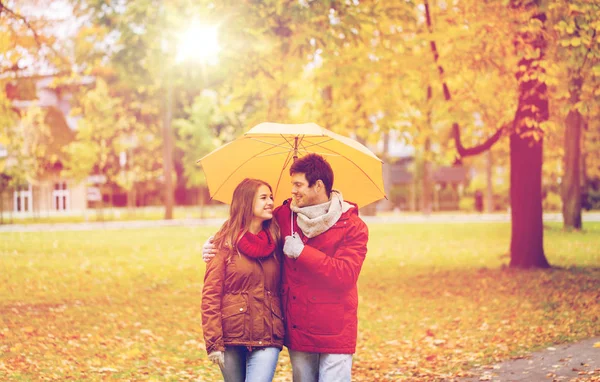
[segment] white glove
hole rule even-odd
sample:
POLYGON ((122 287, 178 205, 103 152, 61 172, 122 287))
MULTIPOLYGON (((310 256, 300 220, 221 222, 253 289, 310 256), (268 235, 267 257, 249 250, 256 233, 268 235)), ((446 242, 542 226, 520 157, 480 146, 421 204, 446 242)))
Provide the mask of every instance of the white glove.
POLYGON ((217 250, 214 244, 213 245, 214 236, 210 236, 204 244, 203 247, 202 257, 204 262, 208 262, 213 258, 216 256, 217 250))
POLYGON ((283 248, 284 254, 291 258, 295 259, 299 257, 304 248, 304 244, 298 234, 295 233, 291 236, 286 236, 284 246, 283 248))
POLYGON ((222 351, 213 351, 208 355, 208 359, 212 362, 219 365, 222 369, 224 366, 224 352, 222 351))

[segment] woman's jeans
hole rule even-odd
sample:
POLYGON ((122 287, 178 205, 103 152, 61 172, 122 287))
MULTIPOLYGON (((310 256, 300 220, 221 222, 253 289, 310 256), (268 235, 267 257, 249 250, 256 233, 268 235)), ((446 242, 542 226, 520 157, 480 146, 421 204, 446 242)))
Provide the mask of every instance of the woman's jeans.
POLYGON ((280 349, 275 347, 257 348, 250 352, 245 346, 227 346, 224 355, 224 368, 221 369, 225 382, 271 382, 275 372, 280 349))

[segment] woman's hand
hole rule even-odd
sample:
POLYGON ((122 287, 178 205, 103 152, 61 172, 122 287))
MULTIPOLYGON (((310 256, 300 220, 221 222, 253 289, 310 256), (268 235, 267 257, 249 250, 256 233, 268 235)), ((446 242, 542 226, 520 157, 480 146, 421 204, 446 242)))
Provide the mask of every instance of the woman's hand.
POLYGON ((209 360, 216 364, 218 364, 222 369, 224 366, 224 352, 222 351, 212 351, 208 356, 209 360))

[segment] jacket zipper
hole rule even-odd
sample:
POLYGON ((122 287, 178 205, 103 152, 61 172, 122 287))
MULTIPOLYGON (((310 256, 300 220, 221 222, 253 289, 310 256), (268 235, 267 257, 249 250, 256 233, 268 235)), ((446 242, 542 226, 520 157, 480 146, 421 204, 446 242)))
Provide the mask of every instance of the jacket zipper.
MULTIPOLYGON (((250 336, 251 342, 254 342, 255 340, 253 336, 253 326, 252 313, 253 312, 249 311, 250 321, 250 329, 249 327, 250 332, 250 336)), ((263 297, 264 295, 264 270, 262 266, 262 262, 259 257, 257 260, 263 276, 263 297)), ((248 345, 247 348, 249 352, 252 352, 253 345, 248 345)), ((248 304, 250 310, 252 304, 248 304)), ((249 294, 248 298, 252 297, 249 294)))

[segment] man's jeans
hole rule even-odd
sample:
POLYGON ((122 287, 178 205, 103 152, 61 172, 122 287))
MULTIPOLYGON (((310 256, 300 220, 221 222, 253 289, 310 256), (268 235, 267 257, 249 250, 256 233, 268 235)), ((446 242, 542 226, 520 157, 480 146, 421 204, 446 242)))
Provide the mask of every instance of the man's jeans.
POLYGON ((249 352, 245 346, 227 346, 224 354, 225 366, 221 369, 225 382, 271 382, 273 378, 277 364, 280 349, 274 347, 260 348, 249 352))
POLYGON ((351 382, 352 354, 340 354, 312 353, 289 350, 290 357, 293 371, 293 382, 351 382))

